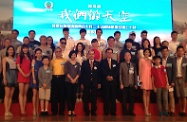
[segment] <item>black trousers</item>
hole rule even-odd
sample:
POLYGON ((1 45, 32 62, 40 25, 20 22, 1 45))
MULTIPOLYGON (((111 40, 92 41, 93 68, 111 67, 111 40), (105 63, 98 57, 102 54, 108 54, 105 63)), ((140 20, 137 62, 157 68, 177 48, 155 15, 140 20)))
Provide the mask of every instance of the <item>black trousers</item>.
POLYGON ((64 115, 65 105, 65 93, 66 89, 65 91, 66 86, 65 77, 64 75, 60 76, 53 76, 51 84, 51 108, 52 114, 58 114, 58 113, 62 115, 63 113, 64 115), (58 102, 59 104, 59 109, 58 106, 58 102))
POLYGON ((5 95, 4 91, 3 80, 2 72, 0 75, 0 99, 4 99, 4 93, 5 95))
POLYGON ((104 113, 106 114, 110 114, 108 113, 112 114, 116 114, 116 84, 114 82, 116 81, 109 82, 111 81, 105 81, 108 83, 104 84, 103 88, 104 102, 104 113))
POLYGON ((129 112, 132 113, 134 109, 134 87, 129 87, 131 86, 127 87, 123 87, 125 88, 122 90, 122 109, 123 113, 129 112), (127 111, 127 109, 127 100, 129 100, 129 106, 127 111))
POLYGON ((94 86, 93 83, 88 84, 84 85, 83 97, 84 109, 85 114, 86 113, 90 113, 89 104, 91 98, 91 113, 94 113, 95 114, 97 109, 96 105, 97 101, 97 86, 94 86))
POLYGON ((66 83, 67 87, 66 86, 67 90, 67 97, 68 111, 74 111, 75 107, 76 99, 76 91, 77 93, 78 84, 77 83, 75 84, 70 83, 66 83))

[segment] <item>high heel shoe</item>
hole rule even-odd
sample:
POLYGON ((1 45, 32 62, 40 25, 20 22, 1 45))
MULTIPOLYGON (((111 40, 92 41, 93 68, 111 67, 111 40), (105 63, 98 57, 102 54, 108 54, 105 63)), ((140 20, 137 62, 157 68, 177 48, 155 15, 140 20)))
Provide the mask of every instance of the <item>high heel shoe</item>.
POLYGON ((10 112, 8 112, 9 116, 13 116, 14 115, 10 112))
POLYGON ((73 110, 72 112, 72 116, 76 116, 75 112, 73 110))
POLYGON ((72 115, 71 111, 68 111, 68 116, 71 116, 72 115))

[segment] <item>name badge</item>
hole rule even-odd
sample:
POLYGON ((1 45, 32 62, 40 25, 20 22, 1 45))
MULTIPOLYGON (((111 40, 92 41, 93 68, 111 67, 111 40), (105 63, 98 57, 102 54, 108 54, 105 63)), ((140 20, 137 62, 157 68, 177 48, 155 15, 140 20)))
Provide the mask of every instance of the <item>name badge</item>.
POLYGON ((167 67, 172 67, 172 64, 171 63, 167 63, 166 66, 167 67))
POLYGON ((131 52, 132 55, 135 55, 135 52, 131 52))
POLYGON ((113 64, 113 67, 116 67, 116 64, 113 64))
POLYGON ((182 66, 183 67, 187 66, 187 64, 185 63, 183 63, 182 66))
POLYGON ((129 74, 134 74, 134 67, 133 67, 129 69, 129 74))
POLYGON ((61 62, 60 65, 64 65, 65 63, 66 62, 61 62))
POLYGON ((95 65, 94 70, 97 70, 97 67, 95 65))
POLYGON ((132 46, 133 49, 136 50, 136 46, 132 46))
POLYGON ((50 70, 46 70, 46 73, 50 73, 50 70))
POLYGON ((113 54, 117 54, 119 52, 114 50, 113 53, 113 54))
POLYGON ((175 54, 170 54, 171 57, 175 56, 173 55, 175 54))

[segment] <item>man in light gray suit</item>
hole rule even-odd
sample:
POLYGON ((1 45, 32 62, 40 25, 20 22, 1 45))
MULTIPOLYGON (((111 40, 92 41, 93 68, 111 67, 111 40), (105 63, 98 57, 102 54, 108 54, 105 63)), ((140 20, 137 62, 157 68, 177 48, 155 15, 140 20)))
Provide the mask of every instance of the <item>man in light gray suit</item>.
POLYGON ((130 52, 126 52, 124 55, 125 62, 122 62, 120 65, 119 80, 120 78, 120 87, 122 91, 122 107, 123 113, 124 115, 128 115, 135 116, 134 111, 133 113, 134 107, 134 93, 135 87, 137 90, 137 72, 136 67, 131 61, 131 54, 130 52), (127 111, 127 100, 129 97, 129 107, 127 111))
POLYGON ((186 111, 185 113, 186 107, 186 99, 187 93, 186 95, 187 79, 187 58, 184 57, 184 48, 182 46, 178 46, 177 49, 177 56, 174 60, 175 64, 176 64, 175 69, 176 73, 175 78, 175 87, 177 96, 179 100, 180 110, 181 108, 179 115, 182 116, 186 116, 186 111))

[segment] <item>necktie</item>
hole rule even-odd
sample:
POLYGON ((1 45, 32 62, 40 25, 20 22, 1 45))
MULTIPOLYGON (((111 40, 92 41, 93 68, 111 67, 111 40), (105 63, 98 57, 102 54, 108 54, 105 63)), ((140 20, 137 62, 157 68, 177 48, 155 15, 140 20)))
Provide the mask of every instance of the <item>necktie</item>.
POLYGON ((109 58, 108 63, 110 70, 111 68, 111 60, 109 58))
POLYGON ((93 67, 93 61, 91 61, 90 63, 91 71, 93 67))

